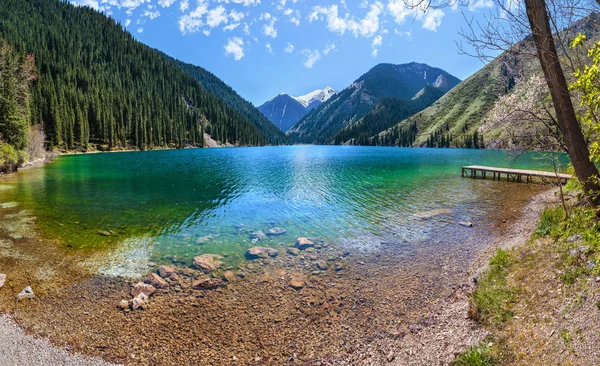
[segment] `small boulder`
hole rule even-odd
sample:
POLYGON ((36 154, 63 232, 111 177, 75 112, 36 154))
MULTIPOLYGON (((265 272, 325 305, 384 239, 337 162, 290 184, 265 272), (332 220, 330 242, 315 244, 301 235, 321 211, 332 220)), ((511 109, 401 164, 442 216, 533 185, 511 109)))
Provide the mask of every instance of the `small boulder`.
POLYGON ((140 282, 133 286, 131 293, 133 297, 137 297, 141 293, 149 297, 151 295, 155 292, 155 287, 149 284, 148 284, 140 282))
POLYGON ((193 263, 195 267, 196 267, 205 273, 209 273, 219 268, 223 263, 217 260, 222 258, 222 256, 211 254, 204 254, 194 258, 193 263))
POLYGON ((223 273, 223 279, 228 282, 231 282, 235 280, 236 278, 235 274, 232 271, 228 270, 223 273))
POLYGON ((0 274, 0 287, 1 289, 4 285, 6 281, 7 276, 5 275, 7 274, 0 274))
POLYGON ((216 278, 201 278, 193 282, 192 287, 195 290, 210 290, 218 288, 224 286, 225 284, 223 280, 216 278))
POLYGON ((273 227, 275 228, 272 228, 267 231, 267 235, 272 236, 276 236, 283 235, 288 232, 287 231, 286 229, 278 227, 273 227))
POLYGON ((298 237, 296 243, 296 247, 301 250, 305 250, 309 248, 314 248, 315 245, 313 241, 305 237, 298 237))
POLYGON ((318 260, 316 264, 318 269, 322 270, 324 271, 328 269, 328 266, 326 262, 322 260, 318 260))
POLYGON ((305 282, 304 278, 300 277, 295 277, 291 279, 289 283, 291 287, 298 290, 303 288, 305 286, 305 282))
POLYGON ((460 224, 459 225, 466 227, 473 227, 473 224, 471 222, 467 222, 463 221, 458 223, 460 224))
POLYGON ((589 248, 589 246, 580 246, 569 251, 569 255, 575 257, 584 257, 587 252, 588 252, 589 248))
POLYGON ((174 276, 176 276, 176 272, 175 267, 171 266, 163 265, 158 268, 158 274, 163 278, 168 278, 174 276))
POLYGON ((265 240, 267 239, 267 235, 261 231, 256 231, 250 234, 250 239, 256 240, 254 239, 261 240, 265 240))
POLYGON ((149 297, 143 293, 139 293, 132 301, 132 308, 135 310, 149 303, 149 297))
POLYGON ((146 276, 144 282, 147 284, 151 285, 156 288, 163 289, 168 287, 169 285, 165 279, 164 279, 155 273, 151 273, 146 276))
POLYGON ((300 252, 300 249, 296 248, 288 248, 287 251, 288 254, 294 256, 298 256, 300 252))
POLYGON ((582 236, 578 234, 575 234, 566 239, 568 243, 569 241, 569 243, 582 241, 582 236))
POLYGON ((107 237, 112 235, 111 232, 103 230, 99 230, 98 229, 97 234, 101 236, 105 236, 107 237))
POLYGON ((129 301, 124 299, 122 300, 121 300, 118 306, 120 309, 125 310, 129 308, 129 301))
POLYGON ((335 263, 334 268, 335 271, 341 271, 343 268, 343 264, 338 262, 339 263, 335 263))
POLYGON ((249 249, 248 250, 246 254, 246 255, 248 259, 255 259, 262 258, 275 257, 279 255, 279 251, 275 249, 271 248, 259 247, 253 247, 249 249))
POLYGON ((216 235, 210 234, 196 239, 195 243, 199 245, 200 245, 204 244, 216 238, 220 235, 216 235))
POLYGON ((33 291, 31 287, 30 286, 26 286, 17 296, 17 300, 31 299, 35 296, 33 291))

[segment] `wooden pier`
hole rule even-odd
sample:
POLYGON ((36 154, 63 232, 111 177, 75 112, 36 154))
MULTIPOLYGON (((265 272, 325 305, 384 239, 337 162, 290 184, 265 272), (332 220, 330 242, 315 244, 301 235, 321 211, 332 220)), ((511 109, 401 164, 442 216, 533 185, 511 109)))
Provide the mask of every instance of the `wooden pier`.
POLYGON ((493 180, 500 180, 505 175, 507 181, 521 182, 533 183, 534 179, 543 183, 560 181, 561 183, 565 183, 573 177, 568 174, 558 173, 543 171, 527 170, 493 167, 472 165, 474 166, 461 166, 463 178, 469 170, 471 178, 478 178, 487 179, 488 172, 493 178, 493 180))

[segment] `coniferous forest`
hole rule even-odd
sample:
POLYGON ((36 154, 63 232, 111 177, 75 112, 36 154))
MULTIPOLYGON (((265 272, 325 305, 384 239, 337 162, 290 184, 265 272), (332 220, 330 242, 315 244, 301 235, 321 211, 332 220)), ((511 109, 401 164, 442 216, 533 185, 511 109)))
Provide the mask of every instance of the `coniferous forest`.
POLYGON ((238 145, 278 144, 284 139, 279 135, 270 136, 260 130, 267 131, 264 125, 259 127, 248 118, 248 113, 241 113, 201 85, 199 81, 155 50, 135 40, 120 24, 87 7, 77 7, 63 1, 33 0, 1 0, 0 5, 0 38, 5 39, 20 55, 31 54, 35 60, 37 77, 31 86, 31 101, 29 119, 31 125, 43 124, 48 147, 84 151, 98 149, 133 148, 146 149, 169 147, 203 146, 205 133, 211 135, 213 139, 238 145))

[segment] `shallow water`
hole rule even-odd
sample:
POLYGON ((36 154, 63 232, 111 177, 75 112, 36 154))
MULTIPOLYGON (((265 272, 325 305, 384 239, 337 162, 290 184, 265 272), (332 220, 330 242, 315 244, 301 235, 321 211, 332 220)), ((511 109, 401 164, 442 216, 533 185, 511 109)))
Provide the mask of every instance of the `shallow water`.
POLYGON ((459 166, 473 164, 550 170, 550 165, 531 154, 518 156, 501 151, 457 149, 421 149, 321 146, 276 147, 223 149, 200 149, 65 156, 48 165, 27 170, 0 180, 0 201, 3 205, 31 210, 38 219, 37 224, 42 235, 76 249, 110 249, 110 253, 101 252, 101 256, 117 262, 124 261, 135 270, 145 265, 137 260, 163 262, 175 260, 189 265, 193 257, 203 253, 223 254, 230 265, 242 259, 247 248, 256 245, 278 247, 280 243, 292 245, 297 236, 313 237, 348 246, 349 250, 369 250, 383 241, 423 243, 430 239, 434 228, 453 223, 478 219, 498 208, 505 196, 515 189, 529 189, 524 184, 494 182, 461 178, 459 166), (256 231, 264 232, 273 227, 285 228, 288 233, 253 242, 251 234, 256 231))

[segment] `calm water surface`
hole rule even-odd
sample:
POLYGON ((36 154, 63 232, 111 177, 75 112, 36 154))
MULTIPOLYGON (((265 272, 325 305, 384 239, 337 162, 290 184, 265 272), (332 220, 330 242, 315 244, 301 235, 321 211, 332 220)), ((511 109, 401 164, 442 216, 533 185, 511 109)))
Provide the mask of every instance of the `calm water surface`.
POLYGON ((516 189, 519 185, 461 178, 460 165, 474 164, 551 170, 547 162, 529 154, 519 156, 501 151, 454 149, 421 149, 321 146, 216 149, 200 149, 65 156, 46 166, 30 169, 0 180, 0 202, 18 202, 19 207, 33 211, 42 235, 77 249, 110 249, 130 257, 143 257, 159 262, 175 257, 183 263, 190 264, 193 256, 204 253, 224 254, 231 263, 242 258, 246 249, 254 245, 277 247, 280 243, 292 244, 297 236, 317 237, 330 242, 352 243, 354 247, 367 247, 378 239, 427 240, 430 226, 442 221, 471 220, 474 215, 496 209, 499 203, 492 198, 494 190, 516 189), (252 243, 251 234, 256 231, 266 231, 274 227, 286 228, 287 234, 252 243), (424 212, 439 209, 453 210, 450 214, 436 216, 427 221, 419 217, 424 212))

